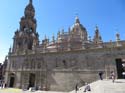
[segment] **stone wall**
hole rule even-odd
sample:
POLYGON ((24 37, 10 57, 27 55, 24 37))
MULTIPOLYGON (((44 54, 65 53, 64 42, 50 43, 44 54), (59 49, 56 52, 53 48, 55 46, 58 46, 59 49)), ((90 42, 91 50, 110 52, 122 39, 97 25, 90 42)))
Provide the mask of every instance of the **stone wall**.
MULTIPOLYGON (((74 89, 76 84, 78 83, 79 87, 80 86, 84 85, 85 82, 91 82, 96 80, 99 79, 98 75, 99 71, 103 71, 104 73, 104 78, 108 78, 110 74, 111 71, 115 71, 116 75, 117 74, 116 67, 116 59, 121 58, 125 58, 125 51, 124 47, 121 47, 117 48, 112 48, 99 49, 83 50, 71 51, 55 53, 56 52, 50 53, 38 53, 34 54, 16 55, 11 55, 7 58, 9 58, 8 69, 6 73, 8 73, 8 78, 10 73, 15 73, 17 79, 16 79, 15 83, 16 83, 14 87, 23 87, 27 84, 28 87, 29 79, 29 75, 30 73, 34 73, 36 78, 35 83, 36 86, 42 86, 42 87, 47 85, 48 89, 50 90, 65 91, 69 91, 74 89)), ((8 80, 5 82, 9 82, 9 77, 8 80)))

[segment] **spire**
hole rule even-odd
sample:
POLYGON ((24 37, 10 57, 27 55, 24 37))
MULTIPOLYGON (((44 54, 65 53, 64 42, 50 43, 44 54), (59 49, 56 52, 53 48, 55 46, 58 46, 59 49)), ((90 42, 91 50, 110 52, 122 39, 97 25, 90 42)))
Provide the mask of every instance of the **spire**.
POLYGON ((96 44, 100 43, 101 41, 102 43, 102 37, 100 35, 98 26, 96 24, 95 32, 94 39, 93 39, 96 44))
POLYGON ((96 25, 95 30, 95 34, 98 38, 99 36, 99 29, 97 25, 96 25))
POLYGON ((25 11, 26 12, 24 12, 26 17, 31 18, 33 18, 35 15, 35 11, 34 7, 32 3, 32 0, 29 0, 29 4, 26 6, 25 11))
POLYGON ((98 38, 99 36, 99 30, 97 25, 96 24, 95 31, 95 37, 98 38))

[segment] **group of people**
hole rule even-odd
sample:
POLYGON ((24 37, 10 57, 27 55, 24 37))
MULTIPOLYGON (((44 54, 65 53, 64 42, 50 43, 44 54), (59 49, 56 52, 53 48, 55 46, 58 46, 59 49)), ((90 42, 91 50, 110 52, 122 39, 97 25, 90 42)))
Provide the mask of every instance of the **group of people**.
MULTIPOLYGON (((111 71, 111 73, 109 79, 112 79, 113 84, 114 83, 116 75, 115 77, 115 75, 114 71, 111 71)), ((102 71, 100 71, 99 74, 100 80, 103 80, 103 76, 104 72, 102 71)))
POLYGON ((4 81, 0 81, 0 87, 1 89, 6 87, 6 83, 4 81))
MULTIPOLYGON (((115 81, 116 76, 115 75, 114 71, 111 71, 111 73, 109 79, 112 79, 113 84, 115 81)), ((83 92, 91 91, 91 88, 89 84, 87 83, 85 83, 85 87, 83 92)), ((101 71, 98 73, 100 80, 103 80, 103 76, 104 72, 102 71, 101 71)), ((77 93, 78 89, 79 91, 78 84, 76 84, 75 91, 76 89, 76 93, 77 93)))

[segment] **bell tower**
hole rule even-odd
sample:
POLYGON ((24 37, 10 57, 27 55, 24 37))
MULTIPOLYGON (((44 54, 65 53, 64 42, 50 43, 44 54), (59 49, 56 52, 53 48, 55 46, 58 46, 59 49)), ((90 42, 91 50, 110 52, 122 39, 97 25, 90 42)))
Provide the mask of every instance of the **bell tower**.
POLYGON ((37 32, 36 33, 37 22, 35 18, 35 11, 32 0, 29 0, 29 3, 26 7, 24 12, 24 16, 21 18, 20 22, 20 26, 19 30, 16 31, 13 39, 14 39, 13 47, 13 51, 11 52, 17 52, 21 51, 19 52, 26 50, 32 50, 35 46, 39 45, 39 36, 37 32))
POLYGON ((37 24, 36 23, 36 19, 34 18, 35 14, 35 10, 32 3, 32 0, 29 0, 29 3, 26 7, 24 12, 24 16, 21 18, 20 25, 20 30, 25 30, 25 28, 27 28, 31 31, 36 32, 36 28, 37 24))

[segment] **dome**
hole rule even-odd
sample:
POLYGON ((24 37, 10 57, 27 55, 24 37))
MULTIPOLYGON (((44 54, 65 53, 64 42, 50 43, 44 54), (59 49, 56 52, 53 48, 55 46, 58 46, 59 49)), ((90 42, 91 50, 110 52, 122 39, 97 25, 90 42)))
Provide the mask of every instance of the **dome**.
POLYGON ((35 10, 33 4, 32 5, 32 0, 30 0, 28 5, 26 6, 25 11, 25 16, 29 18, 30 17, 34 17, 35 15, 35 10))
POLYGON ((86 31, 86 28, 81 24, 79 19, 77 15, 75 19, 75 23, 71 26, 71 31, 76 28, 80 28, 81 30, 86 31))
POLYGON ((85 27, 81 24, 79 18, 77 16, 75 19, 75 22, 71 28, 71 32, 74 36, 75 34, 75 37, 80 36, 80 38, 84 39, 82 40, 87 40, 88 35, 87 37, 87 31, 85 27))

